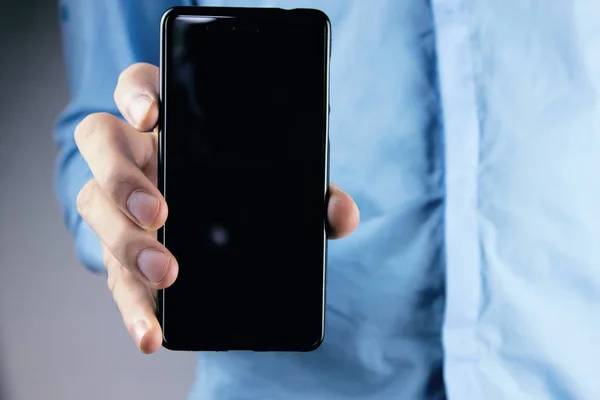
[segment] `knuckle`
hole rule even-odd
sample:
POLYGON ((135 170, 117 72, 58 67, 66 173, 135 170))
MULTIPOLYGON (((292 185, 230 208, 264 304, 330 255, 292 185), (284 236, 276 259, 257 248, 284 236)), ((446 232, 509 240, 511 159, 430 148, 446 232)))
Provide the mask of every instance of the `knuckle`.
POLYGON ((136 180, 131 170, 131 166, 127 165, 126 161, 124 160, 114 160, 108 163, 105 172, 103 179, 103 187, 106 195, 117 204, 125 207, 127 202, 128 196, 132 193, 136 183, 136 180))
POLYGON ((92 203, 95 189, 95 182, 93 178, 86 183, 78 193, 76 200, 76 206, 79 214, 85 219, 90 208, 90 204, 92 203))
POLYGON ((108 251, 104 251, 103 255, 103 259, 107 272, 107 285, 110 292, 114 294, 116 290, 117 284, 121 279, 121 265, 108 251))
POLYGON ((135 63, 130 66, 130 73, 133 75, 143 74, 147 74, 154 68, 156 68, 154 66, 148 63, 142 62, 137 62, 139 63, 135 63))
POLYGON ((87 116, 76 126, 74 133, 74 137, 77 145, 79 146, 86 141, 93 137, 101 131, 105 131, 110 132, 113 125, 114 127, 114 116, 108 113, 94 113, 87 116))
POLYGON ((116 88, 120 87, 119 86, 125 78, 128 71, 131 66, 128 66, 120 72, 117 79, 117 83, 116 88))
POLYGON ((117 82, 117 87, 123 83, 125 81, 131 77, 135 70, 138 66, 139 63, 135 63, 128 66, 121 71, 118 77, 117 82))
POLYGON ((123 81, 127 79, 133 74, 134 74, 137 69, 139 69, 139 63, 133 63, 121 71, 118 78, 118 83, 122 83, 123 81))
POLYGON ((136 228, 128 224, 123 224, 115 228, 110 238, 106 239, 108 248, 113 255, 120 261, 120 265, 124 266, 128 269, 136 269, 137 258, 141 248, 140 240, 136 232, 136 228))
POLYGON ((150 64, 142 62, 138 62, 130 65, 126 68, 119 74, 118 83, 122 83, 128 80, 131 80, 139 76, 146 75, 155 67, 150 64))
POLYGON ((104 265, 107 269, 107 273, 110 275, 111 274, 110 270, 112 266, 111 262, 113 261, 113 258, 109 252, 105 249, 103 251, 103 261, 104 265))
POLYGON ((139 62, 130 65, 120 73, 117 82, 117 86, 114 94, 115 100, 124 95, 122 90, 126 88, 132 89, 130 88, 141 85, 140 89, 143 91, 148 91, 155 92, 157 88, 159 73, 159 69, 154 65, 143 62, 139 62))
POLYGON ((107 274, 107 286, 110 292, 114 294, 116 291, 117 283, 119 282, 119 278, 120 274, 114 271, 107 274))

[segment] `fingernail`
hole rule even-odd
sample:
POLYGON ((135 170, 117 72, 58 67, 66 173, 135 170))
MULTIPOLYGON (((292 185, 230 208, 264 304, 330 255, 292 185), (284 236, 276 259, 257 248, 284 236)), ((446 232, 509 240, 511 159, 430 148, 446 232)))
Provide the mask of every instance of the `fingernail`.
POLYGON ((142 124, 146 118, 150 110, 153 100, 149 97, 145 95, 141 95, 134 100, 131 104, 129 110, 129 115, 133 123, 138 126, 142 124))
POLYGON ((147 227, 153 223, 157 215, 159 203, 157 198, 141 190, 137 190, 129 197, 127 204, 128 209, 133 216, 139 221, 142 226, 147 227))
POLYGON ((167 271, 170 263, 170 256, 162 252, 152 249, 144 249, 138 257, 138 267, 140 271, 147 279, 153 283, 160 283, 167 271))
POLYGON ((142 319, 138 321, 133 325, 132 331, 134 338, 135 341, 139 348, 142 340, 148 331, 149 331, 150 327, 148 323, 145 319, 142 319))

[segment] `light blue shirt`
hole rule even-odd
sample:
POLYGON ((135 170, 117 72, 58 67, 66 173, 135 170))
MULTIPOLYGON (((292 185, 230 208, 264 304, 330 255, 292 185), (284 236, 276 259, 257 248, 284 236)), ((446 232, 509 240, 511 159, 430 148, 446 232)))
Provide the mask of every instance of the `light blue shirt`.
MULTIPOLYGON (((319 8, 331 16, 333 31, 331 82, 331 178, 353 196, 361 209, 362 224, 350 238, 330 243, 326 337, 320 349, 309 354, 253 353, 200 353, 197 378, 189 399, 247 400, 428 399, 477 400, 600 400, 600 190, 600 3, 596 0, 340 0, 256 1, 211 1, 203 4, 319 8)), ((58 194, 81 261, 92 270, 103 271, 98 239, 76 213, 76 193, 91 176, 73 141, 73 128, 86 114, 102 111, 119 115, 111 97, 119 72, 134 62, 159 63, 159 23, 162 12, 179 1, 62 0, 61 16, 72 100, 57 123, 56 140, 60 148, 57 178, 58 194)))

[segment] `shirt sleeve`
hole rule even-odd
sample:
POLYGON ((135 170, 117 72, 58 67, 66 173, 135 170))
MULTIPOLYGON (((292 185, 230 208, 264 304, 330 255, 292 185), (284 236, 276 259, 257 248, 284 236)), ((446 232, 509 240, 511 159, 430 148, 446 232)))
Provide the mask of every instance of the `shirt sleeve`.
POLYGON ((91 113, 106 112, 122 118, 113 100, 113 92, 120 72, 128 66, 137 61, 156 63, 158 54, 158 31, 163 2, 150 11, 142 6, 142 0, 126 2, 118 0, 86 1, 82 0, 62 0, 59 8, 65 64, 69 88, 69 102, 56 121, 54 139, 59 151, 55 176, 56 192, 67 228, 74 238, 77 257, 87 268, 95 272, 104 272, 99 238, 77 213, 76 200, 78 193, 85 183, 93 177, 90 170, 77 149, 73 135, 75 128, 79 122, 91 113), (142 35, 147 35, 149 40, 143 40, 142 35), (131 43, 141 43, 134 48, 131 43), (147 18, 148 13, 152 13, 151 18, 147 18))

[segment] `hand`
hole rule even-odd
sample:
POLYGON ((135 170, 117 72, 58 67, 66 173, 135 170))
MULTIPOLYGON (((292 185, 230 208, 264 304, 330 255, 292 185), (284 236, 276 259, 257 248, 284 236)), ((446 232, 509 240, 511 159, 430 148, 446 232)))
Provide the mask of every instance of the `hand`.
MULTIPOLYGON (((172 285, 178 275, 178 264, 172 254, 156 240, 156 230, 165 223, 168 212, 167 204, 156 186, 157 176, 157 136, 156 127, 158 116, 157 88, 159 83, 159 71, 156 66, 140 63, 131 66, 120 75, 114 95, 115 102, 127 123, 109 114, 99 113, 89 115, 76 128, 75 139, 81 154, 88 164, 94 177, 79 192, 77 203, 79 213, 101 239, 109 287, 126 326, 141 352, 151 354, 160 348, 162 341, 160 327, 155 315, 155 291, 172 285)), ((328 212, 331 239, 341 238, 351 233, 358 225, 359 213, 353 199, 332 184, 328 212)))

